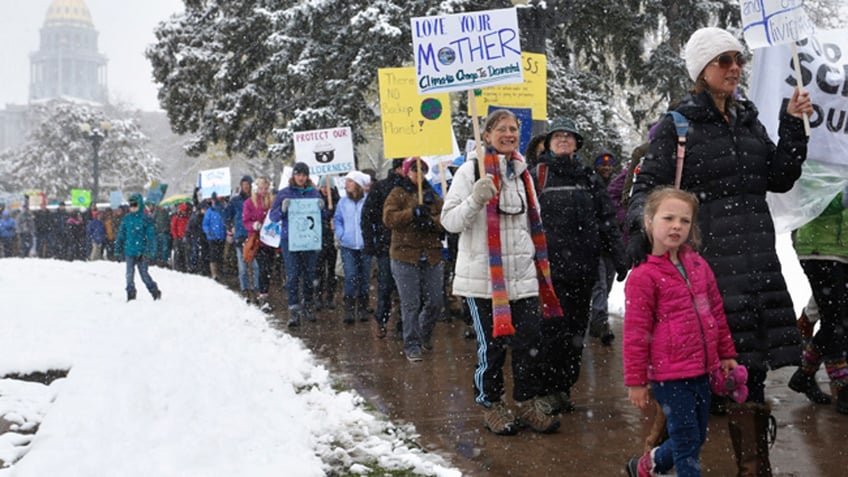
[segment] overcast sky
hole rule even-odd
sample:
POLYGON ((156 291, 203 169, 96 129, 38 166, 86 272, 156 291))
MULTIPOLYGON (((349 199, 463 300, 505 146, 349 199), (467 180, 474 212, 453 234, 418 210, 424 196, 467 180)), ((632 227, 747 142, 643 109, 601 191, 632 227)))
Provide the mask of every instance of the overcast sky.
MULTIPOLYGON (((98 50, 108 58, 108 86, 111 101, 127 102, 140 109, 150 111, 159 109, 149 63, 144 56, 144 49, 154 41, 153 29, 158 23, 183 10, 182 0, 85 0, 90 11, 95 28, 99 33, 98 50)), ((39 33, 52 0, 0 0, 0 110, 8 103, 26 104, 29 92, 29 53, 39 50, 39 33)))

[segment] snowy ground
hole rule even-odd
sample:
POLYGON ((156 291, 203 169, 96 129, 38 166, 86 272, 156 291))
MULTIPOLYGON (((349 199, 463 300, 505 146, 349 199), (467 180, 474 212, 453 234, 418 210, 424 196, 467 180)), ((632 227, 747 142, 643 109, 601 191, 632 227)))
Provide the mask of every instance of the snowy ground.
POLYGON ((322 476, 331 473, 367 473, 369 469, 410 469, 420 475, 457 476, 461 474, 438 456, 415 447, 415 429, 394 425, 366 409, 362 398, 351 392, 334 390, 331 377, 299 340, 269 327, 263 314, 220 285, 205 278, 154 268, 150 270, 163 291, 163 300, 154 303, 137 277, 139 299, 125 303, 123 264, 100 262, 92 263, 26 259, 0 259, 0 283, 2 310, 0 333, 0 376, 66 369, 70 374, 47 385, 0 378, 0 434, 11 424, 11 431, 0 435, 0 461, 17 463, 0 471, 0 477, 91 476, 322 476), (37 434, 27 433, 38 425, 37 434))

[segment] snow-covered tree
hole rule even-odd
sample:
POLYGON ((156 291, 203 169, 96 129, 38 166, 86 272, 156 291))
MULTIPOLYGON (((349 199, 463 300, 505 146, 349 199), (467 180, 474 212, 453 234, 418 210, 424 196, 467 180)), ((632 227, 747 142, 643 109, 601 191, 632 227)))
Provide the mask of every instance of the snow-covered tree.
POLYGON ((100 201, 108 200, 108 190, 141 191, 146 184, 159 177, 161 168, 159 159, 155 158, 145 146, 149 140, 141 131, 136 120, 114 109, 107 112, 98 107, 58 100, 32 106, 31 121, 34 126, 27 140, 21 147, 5 152, 0 160, 0 180, 4 189, 11 192, 32 189, 43 190, 50 198, 67 199, 74 188, 91 189, 93 184, 94 157, 92 146, 79 128, 82 123, 98 125, 107 121, 110 125, 108 135, 102 143, 99 150, 100 201))

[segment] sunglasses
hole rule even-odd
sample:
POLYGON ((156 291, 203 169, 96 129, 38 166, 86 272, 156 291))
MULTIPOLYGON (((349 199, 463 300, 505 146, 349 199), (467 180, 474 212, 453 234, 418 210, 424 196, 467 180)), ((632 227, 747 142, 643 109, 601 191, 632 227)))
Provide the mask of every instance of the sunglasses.
POLYGON ((741 53, 738 53, 734 55, 729 53, 725 53, 718 56, 713 62, 722 68, 727 68, 731 67, 734 62, 741 68, 747 64, 748 60, 746 56, 741 53))
POLYGON ((134 202, 130 202, 128 203, 129 207, 133 208, 134 207, 138 207, 139 205, 138 203, 134 202))

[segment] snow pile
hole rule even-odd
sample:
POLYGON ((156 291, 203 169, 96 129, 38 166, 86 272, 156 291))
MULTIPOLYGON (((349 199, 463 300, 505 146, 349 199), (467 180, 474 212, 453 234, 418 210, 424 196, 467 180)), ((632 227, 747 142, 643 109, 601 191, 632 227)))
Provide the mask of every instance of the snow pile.
POLYGON ((329 473, 365 473, 376 465, 385 469, 412 469, 416 474, 448 476, 460 475, 438 456, 426 453, 409 444, 415 437, 412 427, 402 428, 366 412, 362 398, 352 392, 335 392, 328 371, 317 364, 299 340, 270 328, 263 313, 245 304, 236 294, 207 279, 155 268, 150 271, 164 293, 162 301, 153 302, 138 279, 139 299, 125 304, 123 263, 6 259, 0 261, 0 288, 6 298, 0 346, 0 376, 67 369, 68 375, 47 385, 0 379, 0 433, 5 420, 11 430, 0 437, 0 460, 18 463, 0 471, 2 476, 234 476, 320 476, 329 473))

